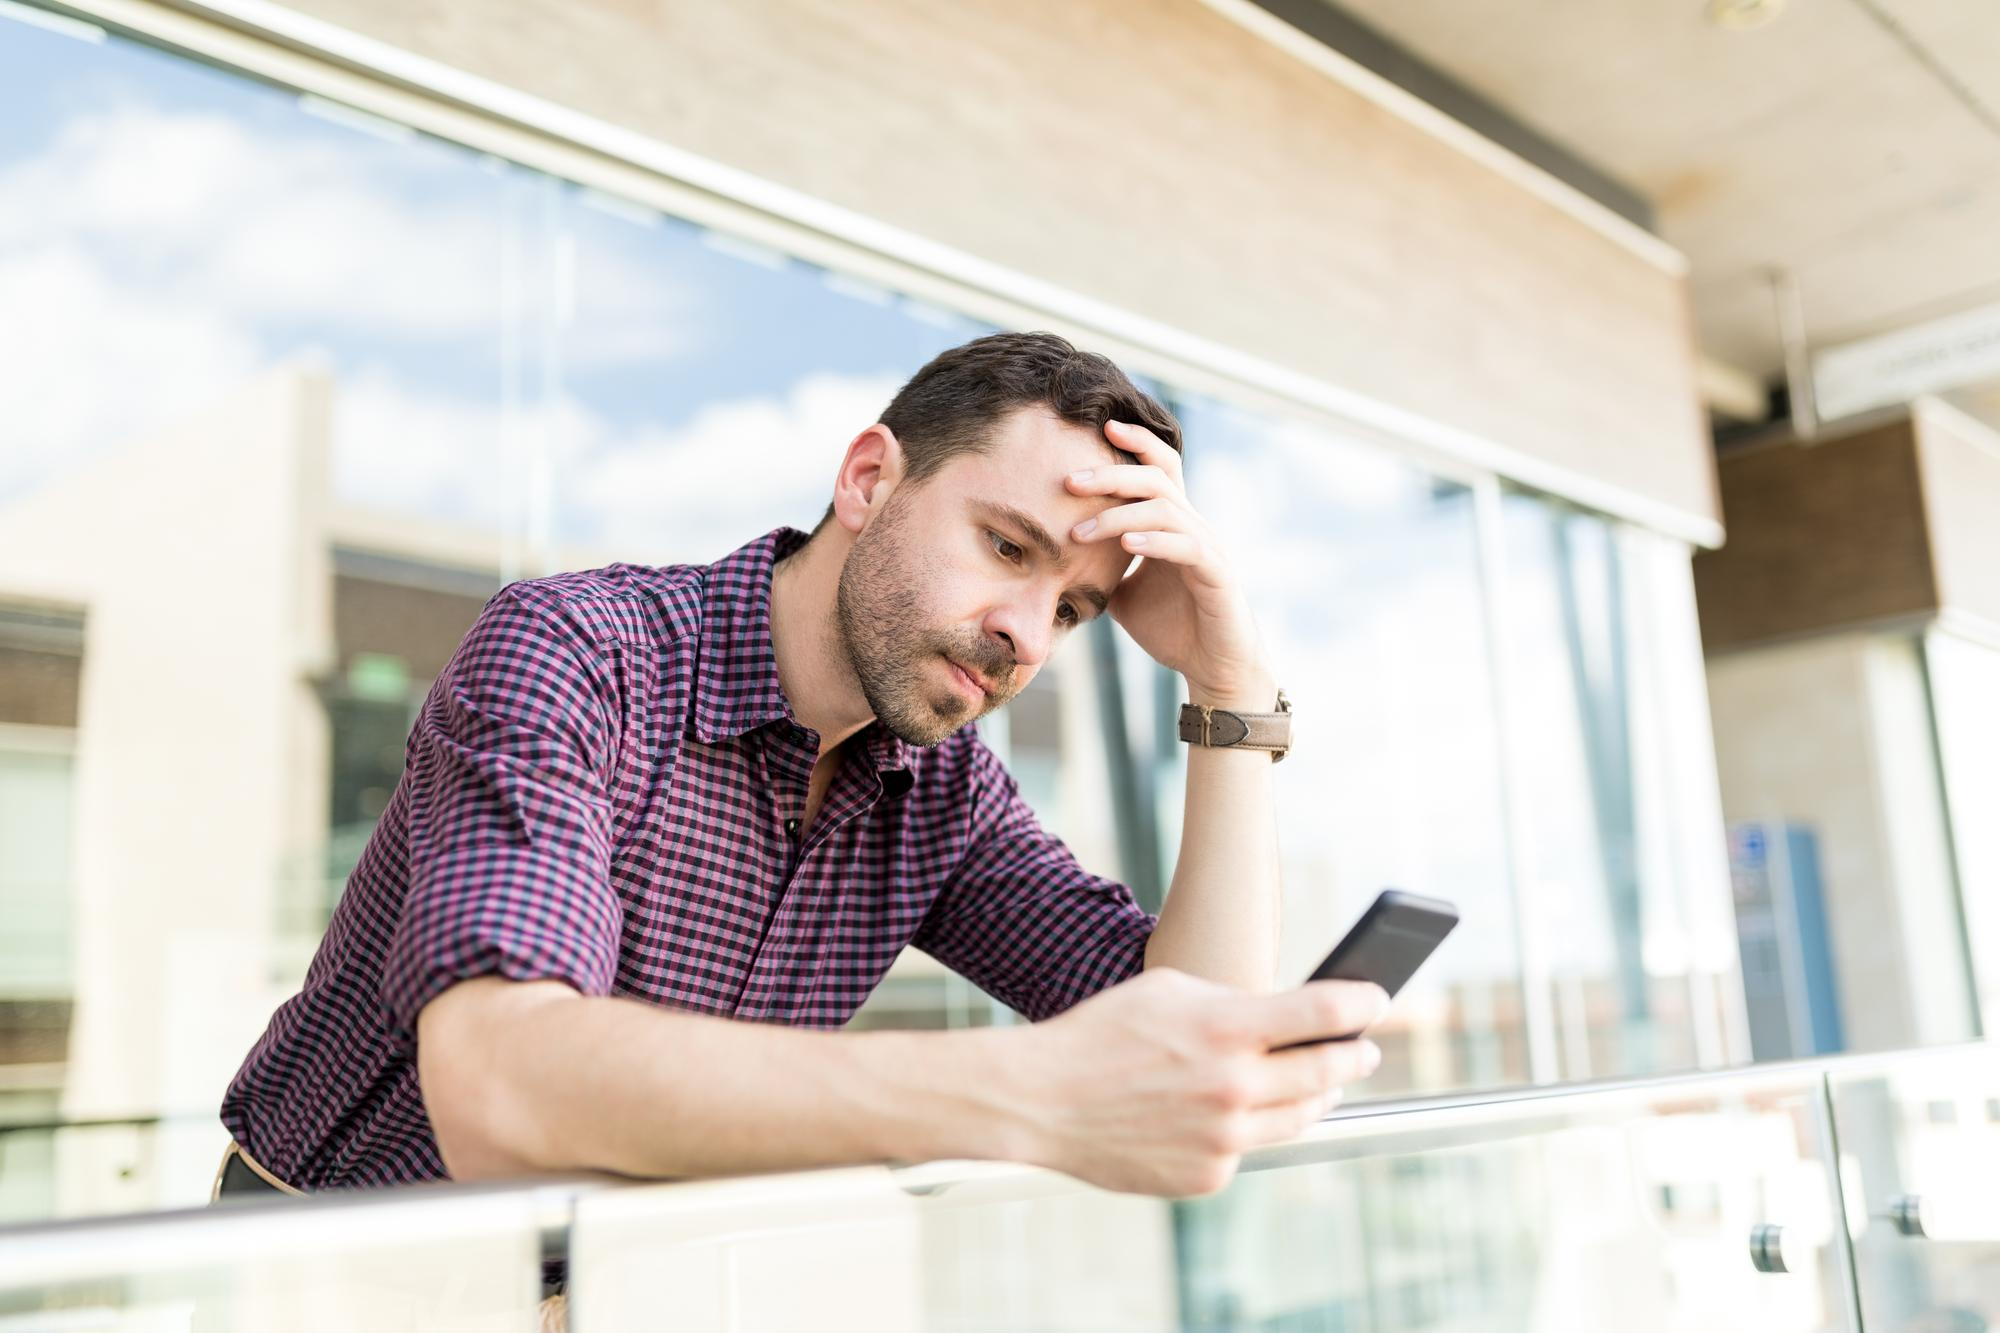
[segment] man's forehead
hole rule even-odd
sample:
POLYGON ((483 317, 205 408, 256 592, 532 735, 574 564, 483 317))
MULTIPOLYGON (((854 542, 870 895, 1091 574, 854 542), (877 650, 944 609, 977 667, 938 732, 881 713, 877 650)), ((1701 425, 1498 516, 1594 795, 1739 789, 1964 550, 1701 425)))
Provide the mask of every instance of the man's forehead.
POLYGON ((1074 425, 1042 409, 1019 409, 996 427, 986 447, 964 453, 946 465, 960 472, 966 490, 1006 499, 1011 503, 1040 514, 1046 500, 1072 504, 1088 500, 1067 493, 1062 479, 1072 471, 1136 460, 1116 449, 1100 429, 1074 425))
POLYGON ((1101 427, 1068 421, 1043 404, 1016 409, 996 423, 993 436, 996 447, 986 452, 990 455, 1031 450, 1064 457, 1084 455, 1088 461, 1075 465, 1086 465, 1104 456, 1129 457, 1114 446, 1101 427))

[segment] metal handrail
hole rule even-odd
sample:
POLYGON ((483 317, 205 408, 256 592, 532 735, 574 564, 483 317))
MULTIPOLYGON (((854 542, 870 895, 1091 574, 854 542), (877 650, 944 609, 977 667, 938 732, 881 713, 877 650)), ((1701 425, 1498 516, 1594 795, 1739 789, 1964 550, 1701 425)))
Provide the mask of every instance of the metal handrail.
MULTIPOLYGON (((372 1244, 451 1233, 475 1235, 530 1225, 556 1253, 565 1245, 578 1201, 605 1191, 668 1190, 698 1182, 712 1198, 735 1187, 766 1197, 785 1180, 826 1179, 827 1172, 808 1171, 692 1182, 640 1182, 604 1176, 565 1176, 467 1185, 445 1182, 394 1189, 332 1191, 300 1198, 251 1195, 219 1207, 201 1207, 0 1227, 0 1287, 110 1271, 157 1271, 226 1254, 241 1258, 293 1252, 365 1233, 372 1244)), ((1984 1057, 2000 1068, 2000 1044, 1976 1042, 1917 1050, 1814 1058, 1710 1071, 1373 1101, 1339 1109, 1295 1139, 1245 1153, 1239 1169, 1250 1173, 1310 1164, 1380 1143, 1387 1152, 1411 1136, 1602 1118, 1655 1106, 1803 1091, 1820 1094, 1834 1082, 1984 1057)), ((974 1184, 1016 1196, 1089 1191, 1092 1186, 1050 1170, 1018 1163, 951 1160, 842 1170, 879 1171, 885 1184, 916 1197, 974 1184)), ((138 1116, 109 1123, 145 1123, 138 1116)))

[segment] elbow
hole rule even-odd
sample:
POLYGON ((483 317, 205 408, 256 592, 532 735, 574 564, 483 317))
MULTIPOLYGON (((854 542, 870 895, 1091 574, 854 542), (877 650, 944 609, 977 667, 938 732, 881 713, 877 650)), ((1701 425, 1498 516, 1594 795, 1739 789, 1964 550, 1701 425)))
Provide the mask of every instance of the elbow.
POLYGON ((531 1174, 540 1169, 534 1155, 507 1133, 504 1124, 481 1108, 490 1104, 493 1093, 468 1085, 457 1085, 436 1094, 426 1090, 425 1098, 433 1135, 448 1178, 461 1182, 506 1179, 531 1174))
POLYGON ((544 1128, 545 1115, 534 1093, 535 1042, 522 1021, 534 1006, 577 994, 559 983, 516 983, 493 976, 462 982, 437 996, 420 1013, 417 1026, 417 1065, 422 1100, 447 1176, 461 1182, 517 1177, 559 1167, 544 1128))

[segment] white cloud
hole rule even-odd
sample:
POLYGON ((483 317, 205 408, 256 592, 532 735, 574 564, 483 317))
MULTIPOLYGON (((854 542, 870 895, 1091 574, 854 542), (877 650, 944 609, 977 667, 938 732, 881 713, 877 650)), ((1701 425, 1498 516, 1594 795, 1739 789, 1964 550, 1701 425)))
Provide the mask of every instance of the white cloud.
POLYGON ((620 429, 572 398, 507 413, 497 401, 484 402, 414 388, 376 370, 336 388, 334 491, 344 502, 497 529, 522 526, 536 457, 542 457, 559 541, 644 563, 708 561, 778 524, 811 524, 825 505, 844 447, 876 417, 898 384, 892 378, 812 374, 772 396, 719 401, 704 408, 682 429, 620 429))
POLYGON ((685 427, 672 431, 648 429, 605 444, 580 461, 569 495, 575 522, 597 539, 647 561, 708 560, 781 523, 810 526, 823 510, 847 443, 875 420, 900 384, 896 377, 817 374, 804 377, 779 396, 723 400, 705 406, 685 427))
POLYGON ((502 441, 546 439, 569 460, 606 441, 607 429, 581 408, 558 405, 504 419, 498 405, 413 388, 429 353, 411 343, 498 356, 509 304, 523 361, 553 353, 567 370, 661 363, 685 350, 689 300, 673 270, 600 235, 579 256, 550 235, 540 211, 542 192, 558 186, 531 173, 477 173, 446 146, 291 134, 209 112, 170 111, 126 101, 73 116, 39 154, 0 166, 0 493, 13 492, 225 396, 303 346, 345 344, 350 383, 342 385, 340 463, 344 488, 410 508, 498 522, 496 468, 502 441), (553 345, 543 339, 563 307, 557 285, 575 274, 582 304, 553 345), (513 284, 503 283, 504 229, 516 228, 513 284), (353 371, 357 341, 370 369, 353 371))
MULTIPOLYGON (((40 154, 0 170, 0 251, 61 242, 78 244, 125 283, 260 329, 274 323, 380 338, 387 345, 474 340, 482 347, 499 347, 504 315, 528 325, 557 316, 574 265, 557 260, 562 243, 543 212, 544 179, 522 171, 492 176, 435 143, 387 144, 356 134, 350 143, 250 126, 221 115, 126 103, 77 115, 40 154), (510 243, 517 268, 505 268, 510 243)), ((563 361, 579 368, 658 362, 684 349, 692 298, 664 265, 646 264, 625 248, 599 243, 581 258, 587 284, 579 320, 564 334, 563 361)))
POLYGON ((261 361, 255 340, 245 330, 211 310, 152 300, 111 280, 75 246, 51 245, 9 252, 0 262, 0 496, 28 487, 68 460, 74 461, 184 415, 255 377, 261 361))

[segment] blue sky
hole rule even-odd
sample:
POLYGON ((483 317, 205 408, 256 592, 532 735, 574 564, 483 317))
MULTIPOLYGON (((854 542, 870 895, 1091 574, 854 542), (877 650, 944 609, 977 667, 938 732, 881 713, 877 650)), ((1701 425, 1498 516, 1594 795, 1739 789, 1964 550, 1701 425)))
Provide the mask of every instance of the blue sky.
MULTIPOLYGON (((560 481, 556 526, 569 539, 618 543, 674 514, 604 512, 637 504, 632 485, 671 470, 670 456, 715 445, 717 430, 764 432, 733 450, 781 448, 766 477, 823 490, 845 442, 872 419, 894 387, 934 353, 984 331, 977 323, 885 295, 871 300, 816 267, 779 255, 761 263, 686 221, 595 207, 587 191, 456 146, 412 135, 390 142, 311 111, 296 94, 116 38, 95 45, 0 17, 0 253, 15 264, 12 286, 0 267, 26 394, 41 385, 50 401, 12 412, 0 466, 1 496, 158 424, 135 413, 191 411, 266 367, 307 355, 332 368, 340 396, 335 489, 355 501, 489 524, 511 521, 486 503, 503 419, 548 452, 560 481), (123 412, 91 407, 109 383, 128 385, 123 412), (37 356, 62 364, 36 375, 37 356)), ((790 502, 758 511, 813 518, 790 502)))

